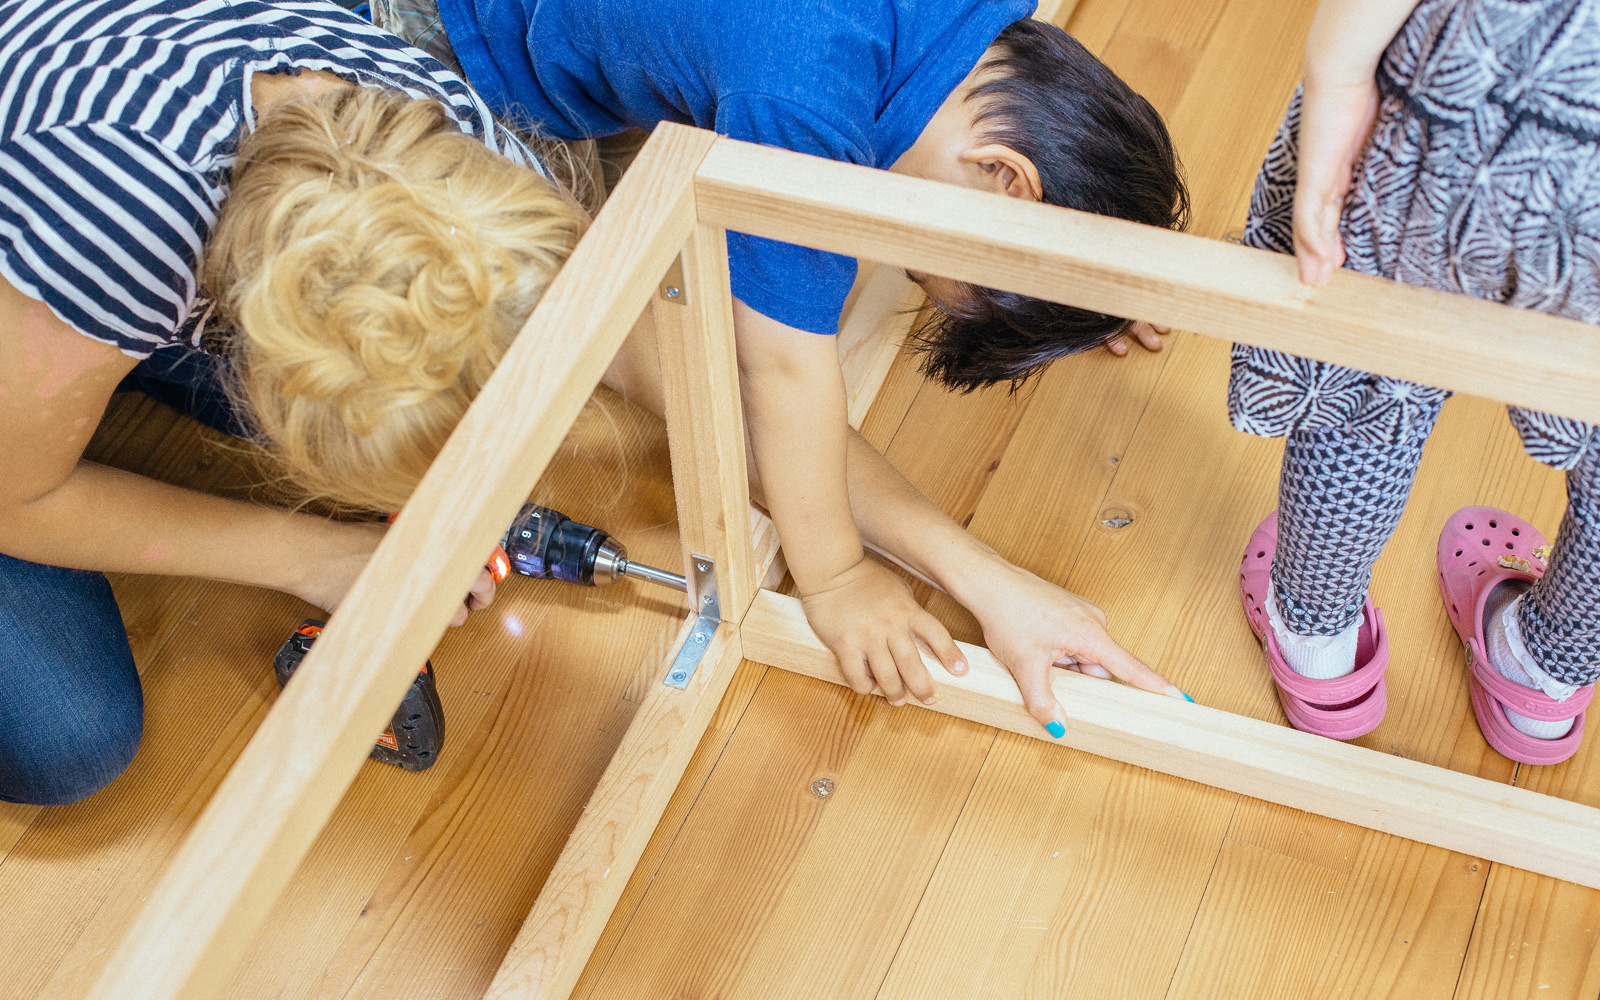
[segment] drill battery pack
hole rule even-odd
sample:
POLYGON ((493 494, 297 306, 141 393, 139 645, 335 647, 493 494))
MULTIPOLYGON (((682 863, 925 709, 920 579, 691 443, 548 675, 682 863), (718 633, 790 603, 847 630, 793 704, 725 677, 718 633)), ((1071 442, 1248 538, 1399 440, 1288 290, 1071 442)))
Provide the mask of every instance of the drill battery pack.
MULTIPOLYGON (((389 724, 380 735, 370 755, 373 759, 412 771, 426 770, 437 760, 444 740, 444 715, 430 662, 425 662, 389 724)), ((274 659, 274 670, 280 689, 294 673, 323 629, 325 622, 306 618, 281 647, 274 659)))

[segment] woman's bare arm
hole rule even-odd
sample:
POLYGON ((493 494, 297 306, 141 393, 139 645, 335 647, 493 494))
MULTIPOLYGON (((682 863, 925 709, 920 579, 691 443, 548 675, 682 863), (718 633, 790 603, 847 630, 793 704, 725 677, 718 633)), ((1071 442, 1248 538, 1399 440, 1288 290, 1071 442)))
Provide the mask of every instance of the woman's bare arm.
POLYGON ((114 347, 84 337, 37 302, 0 279, 0 470, 0 552, 28 561, 102 571, 194 576, 284 590, 330 609, 342 596, 383 534, 379 526, 340 523, 205 495, 82 460, 81 455, 117 383, 137 363, 114 347))

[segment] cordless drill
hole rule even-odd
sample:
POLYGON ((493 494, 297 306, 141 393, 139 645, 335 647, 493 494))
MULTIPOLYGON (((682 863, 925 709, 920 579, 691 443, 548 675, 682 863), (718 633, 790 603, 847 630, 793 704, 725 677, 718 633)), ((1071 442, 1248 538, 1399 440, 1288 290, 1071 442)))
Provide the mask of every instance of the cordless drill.
MULTIPOLYGON (((552 509, 526 502, 485 566, 498 585, 513 571, 523 576, 561 580, 587 586, 609 585, 626 576, 685 591, 685 577, 627 559, 626 548, 601 529, 581 524, 552 509)), ((416 772, 432 766, 442 748, 445 726, 431 661, 425 662, 392 719, 378 739, 370 755, 374 759, 416 772)), ((273 662, 280 688, 292 676, 326 624, 318 619, 305 619, 279 650, 273 662)))

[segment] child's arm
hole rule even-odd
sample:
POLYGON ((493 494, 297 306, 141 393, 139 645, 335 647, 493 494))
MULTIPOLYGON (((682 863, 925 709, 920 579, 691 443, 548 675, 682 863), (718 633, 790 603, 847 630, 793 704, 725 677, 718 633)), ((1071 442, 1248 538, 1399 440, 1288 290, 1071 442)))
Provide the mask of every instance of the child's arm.
POLYGON ((1363 151, 1375 120, 1378 100, 1375 73, 1383 52, 1415 7, 1417 0, 1323 0, 1315 17, 1307 41, 1298 153, 1298 171, 1294 218, 1295 247, 1301 281, 1312 286, 1326 285, 1345 259, 1338 225, 1358 157, 1363 151))
MULTIPOLYGON (((955 598, 978 619, 991 652, 1012 672, 1031 715, 1043 725, 1064 720, 1048 679, 1053 666, 1077 664, 1073 668, 1098 677, 1114 676, 1141 689, 1172 697, 1185 697, 1183 692, 1115 642, 1107 632, 1105 614, 1092 603, 1013 564, 971 535, 925 496, 864 438, 852 435, 849 474, 853 512, 867 545, 955 598)), ((962 663, 953 673, 965 672, 962 663)))
POLYGON ((845 390, 834 338, 794 329, 764 316, 736 299, 734 305, 743 402, 757 474, 812 628, 836 656, 852 687, 865 694, 876 683, 894 705, 904 702, 907 688, 917 698, 930 702, 934 691, 912 637, 921 638, 949 668, 960 658, 944 626, 917 604, 909 589, 893 572, 866 557, 853 516, 846 480, 849 438, 845 390))

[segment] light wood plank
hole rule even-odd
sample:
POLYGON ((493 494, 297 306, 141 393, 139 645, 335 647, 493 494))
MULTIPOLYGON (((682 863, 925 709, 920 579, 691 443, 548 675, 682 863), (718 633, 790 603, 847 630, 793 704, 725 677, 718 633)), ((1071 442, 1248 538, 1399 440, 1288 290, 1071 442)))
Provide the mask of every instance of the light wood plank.
MULTIPOLYGON (((564 998, 570 994, 692 756, 741 660, 739 629, 726 625, 717 630, 686 690, 655 683, 640 708, 487 993, 492 1000, 564 998)), ((687 641, 695 621, 692 617, 684 624, 677 645, 687 641)))
POLYGON ((431 650, 485 556, 570 425, 693 224, 690 174, 707 149, 707 134, 664 127, 624 180, 434 464, 311 653, 205 811, 90 995, 97 998, 207 996, 218 990, 359 767, 420 661, 431 650))
MULTIPOLYGON (((714 559, 721 618, 738 622, 760 583, 751 548, 750 501, 743 416, 740 401, 725 234, 721 229, 697 224, 681 252, 682 285, 675 300, 663 293, 652 299, 661 369, 679 525, 683 540, 685 574, 693 588, 695 555, 714 559)), ((697 613, 713 595, 692 593, 697 613)))
MULTIPOLYGON (((1375 829, 1600 888, 1600 809, 1302 733, 1296 730, 1062 671, 1051 681, 1066 712, 1068 731, 1062 743, 1093 753, 1375 829)), ((1041 739, 1049 738, 1024 709, 1009 672, 981 647, 965 645, 969 675, 951 677, 927 654, 939 699, 930 709, 1041 739)), ((741 633, 749 658, 843 685, 836 660, 809 629, 798 600, 763 591, 747 616, 741 633)))
POLYGON ((1212 942, 1228 940, 1233 947, 1186 948, 1167 997, 1176 1000, 1259 997, 1283 1000, 1293 997, 1312 997, 1308 980, 1316 971, 1317 956, 1302 947, 1304 939, 1317 936, 1337 915, 1340 894, 1347 880, 1344 874, 1262 848, 1227 839, 1224 843, 1191 934, 1212 942))
POLYGON ((720 138, 697 172, 696 196, 702 220, 744 231, 1108 312, 1466 392, 1588 420, 1600 420, 1600 335, 1586 324, 1340 270, 1325 289, 1300 285, 1292 258, 1279 254, 812 157, 720 138), (1515 332, 1520 363, 1504 365, 1504 339, 1515 332))

